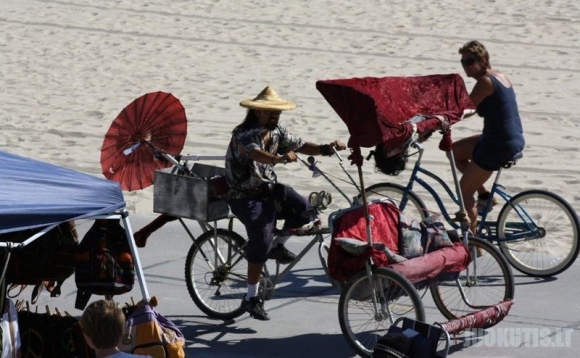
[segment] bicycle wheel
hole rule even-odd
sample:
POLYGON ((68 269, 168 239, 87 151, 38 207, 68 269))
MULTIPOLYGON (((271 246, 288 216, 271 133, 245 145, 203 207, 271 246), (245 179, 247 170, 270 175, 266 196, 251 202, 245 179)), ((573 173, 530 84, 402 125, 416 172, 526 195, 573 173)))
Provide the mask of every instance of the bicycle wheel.
POLYGON ((188 252, 185 268, 185 277, 188 291, 192 299, 199 309, 210 317, 222 319, 232 319, 244 314, 241 304, 247 288, 247 264, 243 247, 246 242, 244 238, 232 231, 222 229, 218 229, 215 237, 213 231, 208 231, 199 236, 188 252))
MULTIPOLYGON (((462 316, 491 306, 514 297, 514 278, 508 263, 498 249, 492 244, 484 240, 476 238, 469 238, 468 246, 472 261, 465 270, 461 271, 453 280, 443 281, 432 284, 430 288, 433 299, 440 312, 448 319, 454 319, 462 316)), ((488 328, 496 323, 486 326, 477 328, 488 328)))
POLYGON ((418 293, 408 279, 392 269, 381 267, 372 269, 372 277, 368 276, 366 270, 361 270, 350 279, 345 288, 341 293, 339 301, 339 320, 342 332, 350 346, 362 357, 370 357, 376 343, 387 331, 397 318, 404 316, 414 318, 421 321, 425 321, 425 314, 423 305, 418 293))
POLYGON ((564 271, 573 264, 579 253, 580 248, 578 240, 579 230, 579 223, 578 218, 574 211, 566 201, 557 195, 543 190, 532 190, 519 193, 510 199, 503 207, 498 217, 497 230, 497 235, 499 239, 499 246, 508 261, 514 268, 523 273, 531 276, 540 277, 554 276, 564 271))
MULTIPOLYGON (((429 213, 424 203, 419 196, 413 192, 406 192, 406 188, 401 185, 393 183, 377 183, 365 189, 367 200, 382 198, 387 197, 393 199, 398 204, 399 208, 407 217, 417 219, 423 219, 428 217, 429 213)), ((360 193, 358 198, 361 198, 360 193)))

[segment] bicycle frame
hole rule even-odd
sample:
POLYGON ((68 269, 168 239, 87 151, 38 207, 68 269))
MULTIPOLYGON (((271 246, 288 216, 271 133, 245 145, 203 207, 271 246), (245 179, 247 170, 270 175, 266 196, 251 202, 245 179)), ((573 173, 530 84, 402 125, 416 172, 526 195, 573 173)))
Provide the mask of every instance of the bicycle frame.
POLYGON ((322 251, 325 245, 325 235, 329 235, 330 231, 324 227, 320 231, 315 234, 314 238, 310 240, 308 244, 299 252, 294 261, 287 265, 284 270, 280 273, 280 264, 276 263, 276 272, 274 276, 270 275, 267 265, 264 265, 263 276, 271 280, 274 286, 275 287, 284 280, 285 277, 296 265, 317 242, 319 245, 319 257, 323 263, 323 268, 326 270, 324 266, 324 259, 322 255, 322 251))
MULTIPOLYGON (((276 286, 284 280, 287 275, 315 244, 319 243, 318 254, 324 271, 328 276, 328 269, 326 265, 326 259, 324 255, 324 251, 328 252, 328 246, 324 241, 330 233, 328 228, 323 227, 311 233, 300 235, 293 233, 287 233, 293 236, 314 236, 298 254, 296 258, 281 271, 280 264, 276 264, 275 274, 271 275, 266 264, 265 264, 261 278, 267 280, 266 284, 261 285, 265 298, 270 299, 269 293, 273 294, 276 286)), ((204 156, 200 155, 174 156, 154 148, 159 156, 163 157, 184 173, 190 173, 188 166, 188 161, 213 160, 224 160, 223 156, 208 155, 204 156)), ((200 253, 211 269, 214 270, 220 265, 226 264, 232 257, 223 257, 217 248, 215 241, 211 240, 207 243, 214 249, 215 257, 208 257, 202 250, 200 253)), ((316 167, 316 162, 313 157, 308 159, 308 162, 299 157, 299 159, 306 167, 317 175, 321 175, 351 204, 352 202, 340 188, 334 184, 330 178, 316 167)), ((213 232, 216 238, 218 234, 219 221, 208 222, 201 220, 195 220, 203 232, 213 232)), ((178 220, 192 241, 194 246, 196 245, 196 238, 182 217, 178 220)), ((342 159, 335 149, 335 154, 343 171, 348 175, 352 182, 354 182, 342 163, 342 159)), ((227 227, 228 231, 234 232, 233 223, 235 216, 231 215, 227 218, 229 221, 227 227)), ((330 281, 334 288, 340 285, 329 277, 330 281)), ((243 260, 243 254, 238 258, 243 260)))
MULTIPOLYGON (((529 232, 534 232, 534 226, 530 224, 534 221, 524 208, 519 205, 514 205, 510 202, 512 197, 499 182, 502 169, 501 167, 497 172, 491 191, 490 199, 486 204, 485 208, 482 213, 480 222, 477 229, 477 236, 492 242, 494 241, 499 242, 511 241, 530 237, 529 232), (491 197, 496 194, 499 196, 508 204, 513 207, 515 211, 525 223, 527 230, 512 234, 508 237, 504 238, 499 238, 495 232, 496 222, 486 221, 488 215, 491 208, 491 197)), ((453 228, 458 229, 459 225, 454 221, 442 200, 441 197, 429 183, 422 179, 419 175, 422 174, 438 183, 444 190, 449 198, 456 204, 461 207, 461 203, 458 195, 454 194, 450 186, 437 175, 421 166, 421 161, 424 150, 419 143, 414 142, 412 146, 418 150, 418 158, 414 166, 409 180, 405 188, 405 194, 401 200, 400 205, 401 210, 404 210, 408 202, 408 193, 413 191, 413 187, 415 182, 428 192, 435 201, 439 210, 445 219, 453 228)), ((452 156, 449 159, 452 166, 454 165, 452 156)))
POLYGON ((457 229, 459 227, 454 221, 444 204, 439 195, 431 185, 419 177, 419 172, 434 180, 442 186, 450 199, 462 210, 463 206, 463 202, 459 188, 459 182, 456 176, 454 161, 452 154, 449 159, 453 171, 455 184, 457 189, 457 193, 454 193, 448 184, 442 180, 439 176, 425 168, 421 167, 421 161, 423 156, 424 150, 422 146, 417 142, 415 141, 410 145, 419 151, 418 152, 410 155, 418 154, 419 156, 414 166, 409 180, 405 188, 405 194, 402 199, 400 205, 400 209, 403 211, 407 204, 408 198, 408 193, 413 191, 413 187, 415 182, 427 191, 435 201, 440 211, 448 223, 457 229))
POLYGON ((505 201, 507 205, 510 205, 522 221, 519 225, 525 225, 516 233, 511 233, 507 238, 501 238, 494 232, 489 232, 485 234, 484 229, 494 229, 495 227, 493 222, 486 221, 486 219, 491 207, 491 194, 482 214, 481 222, 477 229, 478 234, 490 241, 503 242, 513 241, 523 239, 532 239, 542 235, 536 229, 535 221, 522 205, 514 205, 511 200, 512 197, 499 182, 499 179, 502 169, 501 167, 497 173, 496 177, 492 186, 491 191, 493 195, 497 194, 505 201), (529 233, 535 233, 532 235, 529 233))

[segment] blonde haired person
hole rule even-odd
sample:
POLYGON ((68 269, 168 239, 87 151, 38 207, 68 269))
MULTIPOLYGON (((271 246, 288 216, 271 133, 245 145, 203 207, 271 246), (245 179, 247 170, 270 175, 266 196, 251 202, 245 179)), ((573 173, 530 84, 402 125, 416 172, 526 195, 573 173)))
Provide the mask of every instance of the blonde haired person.
POLYGON ((463 173, 460 181, 462 194, 468 215, 471 222, 470 229, 475 235, 477 224, 477 205, 473 195, 478 192, 478 201, 486 203, 490 192, 483 186, 493 173, 524 149, 525 143, 522 126, 515 94, 512 84, 506 75, 497 70, 492 68, 488 51, 483 44, 477 41, 470 41, 463 45, 458 51, 461 56, 461 64, 467 76, 475 79, 476 83, 470 94, 471 99, 476 107, 478 116, 483 117, 483 130, 481 134, 455 141, 452 148, 457 168, 463 173))
POLYGON ((125 317, 121 309, 111 300, 98 300, 89 304, 84 311, 80 320, 86 342, 95 352, 96 358, 152 358, 149 356, 135 355, 122 352, 117 348, 121 340, 124 332, 125 324, 125 317))

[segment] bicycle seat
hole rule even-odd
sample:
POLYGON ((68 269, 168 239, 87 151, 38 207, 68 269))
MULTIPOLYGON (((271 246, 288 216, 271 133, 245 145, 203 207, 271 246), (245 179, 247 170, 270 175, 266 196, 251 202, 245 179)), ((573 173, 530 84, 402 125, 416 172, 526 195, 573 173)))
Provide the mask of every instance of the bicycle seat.
POLYGON ((507 169, 512 167, 511 166, 516 164, 519 159, 523 158, 523 152, 521 151, 516 154, 506 163, 501 167, 505 168, 507 169))

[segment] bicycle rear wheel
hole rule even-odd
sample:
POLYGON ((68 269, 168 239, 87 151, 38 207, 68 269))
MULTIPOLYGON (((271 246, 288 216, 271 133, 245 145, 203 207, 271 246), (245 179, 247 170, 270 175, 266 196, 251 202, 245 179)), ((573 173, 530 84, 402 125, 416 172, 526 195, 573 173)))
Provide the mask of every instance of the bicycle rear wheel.
MULTIPOLYGON (((407 217, 415 219, 424 219, 428 217, 429 213, 424 203, 420 197, 412 191, 406 193, 406 188, 401 185, 393 183, 377 183, 365 189, 367 200, 371 200, 385 197, 393 199, 397 204, 399 208, 407 217)), ((358 198, 361 198, 360 193, 358 198)))
MULTIPOLYGON (((514 278, 508 263, 496 247, 487 241, 476 238, 469 238, 468 247, 472 260, 466 269, 460 272, 457 278, 453 280, 439 282, 432 284, 430 288, 433 299, 440 312, 448 319, 454 319, 494 305, 498 303, 514 297, 514 278)), ((494 323, 487 326, 477 328, 490 328, 494 323)))
POLYGON ((562 272, 572 265, 580 252, 579 239, 579 223, 578 218, 574 211, 566 201, 557 195, 543 190, 531 190, 519 193, 510 199, 503 207, 498 217, 497 232, 500 248, 511 265, 519 271, 530 276, 541 277, 553 276, 562 272))
POLYGON ((413 318, 421 321, 425 321, 425 312, 420 296, 409 280, 399 273, 391 269, 381 267, 372 269, 372 276, 368 276, 366 270, 361 270, 349 280, 339 299, 339 320, 342 332, 350 346, 362 357, 371 357, 373 349, 376 343, 387 331, 397 318, 404 316, 413 318))
POLYGON ((204 233, 197 238, 188 253, 185 268, 185 277, 188 291, 192 299, 199 309, 210 317, 222 319, 233 319, 245 313, 241 307, 242 299, 247 291, 247 263, 244 252, 245 239, 233 231, 218 229, 215 237, 213 230, 204 233))

